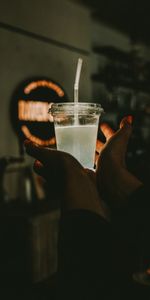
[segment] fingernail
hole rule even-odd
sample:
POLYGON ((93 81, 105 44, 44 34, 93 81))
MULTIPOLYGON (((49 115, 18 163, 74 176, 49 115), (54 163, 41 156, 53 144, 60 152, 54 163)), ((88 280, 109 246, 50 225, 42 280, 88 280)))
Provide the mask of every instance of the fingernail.
POLYGON ((126 117, 127 122, 130 124, 132 124, 133 120, 133 117, 134 116, 130 115, 126 117))

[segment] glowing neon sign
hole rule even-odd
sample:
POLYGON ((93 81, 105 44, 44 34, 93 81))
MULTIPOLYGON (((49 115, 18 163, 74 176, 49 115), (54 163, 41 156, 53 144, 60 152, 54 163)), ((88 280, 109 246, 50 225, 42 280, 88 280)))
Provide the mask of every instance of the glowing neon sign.
POLYGON ((45 78, 38 78, 36 79, 28 80, 21 84, 16 90, 13 96, 11 103, 11 117, 14 129, 22 142, 26 138, 40 145, 47 146, 55 143, 55 139, 54 126, 49 118, 48 111, 49 105, 55 102, 66 102, 68 98, 62 87, 57 83, 52 80, 45 78))
POLYGON ((31 121, 46 122, 49 120, 48 115, 48 111, 49 103, 47 102, 35 101, 29 100, 27 101, 23 100, 19 100, 18 105, 18 119, 20 120, 27 121, 31 121))

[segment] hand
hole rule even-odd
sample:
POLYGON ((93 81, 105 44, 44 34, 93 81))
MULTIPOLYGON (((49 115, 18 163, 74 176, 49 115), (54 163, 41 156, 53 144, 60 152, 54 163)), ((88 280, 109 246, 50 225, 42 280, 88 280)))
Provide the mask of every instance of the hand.
POLYGON ((34 170, 41 176, 46 180, 52 192, 53 197, 61 199, 62 210, 82 209, 86 209, 94 212, 106 218, 107 218, 105 210, 98 192, 96 184, 95 173, 89 170, 84 169, 80 164, 74 157, 67 153, 59 151, 41 147, 29 141, 25 141, 25 145, 27 153, 32 157, 36 158, 34 165, 34 170))
POLYGON ((135 177, 130 173, 128 171, 126 167, 125 158, 127 146, 130 136, 132 132, 131 120, 131 116, 123 118, 120 124, 120 129, 115 132, 106 124, 101 124, 101 129, 106 138, 106 142, 104 145, 100 142, 97 143, 97 151, 99 151, 99 160, 98 158, 96 173, 98 188, 104 200, 113 208, 118 208, 122 207, 127 204, 129 198, 128 196, 138 188, 142 183, 135 177))

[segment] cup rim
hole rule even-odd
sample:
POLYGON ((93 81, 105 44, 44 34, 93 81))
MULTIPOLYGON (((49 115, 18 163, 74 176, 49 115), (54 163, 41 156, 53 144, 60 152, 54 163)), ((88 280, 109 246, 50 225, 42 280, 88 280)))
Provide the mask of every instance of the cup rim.
POLYGON ((57 114, 62 112, 65 107, 69 107, 71 109, 68 112, 68 113, 72 111, 73 107, 79 107, 84 110, 88 108, 89 110, 94 111, 92 112, 96 114, 100 114, 105 111, 104 110, 101 105, 102 104, 91 102, 62 102, 58 103, 50 103, 48 111, 48 113, 54 115, 52 114, 57 114))

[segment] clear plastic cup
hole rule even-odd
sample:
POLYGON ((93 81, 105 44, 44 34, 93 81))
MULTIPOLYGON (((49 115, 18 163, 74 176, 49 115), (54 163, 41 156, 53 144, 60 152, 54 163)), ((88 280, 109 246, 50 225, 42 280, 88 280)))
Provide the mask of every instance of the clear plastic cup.
POLYGON ((94 168, 95 153, 96 147, 97 134, 98 130, 99 118, 103 110, 100 104, 92 103, 76 102, 78 103, 72 102, 68 102, 64 103, 56 103, 52 104, 49 110, 50 116, 51 121, 53 118, 55 131, 57 149, 65 152, 69 153, 77 159, 84 167, 92 169, 94 168))

